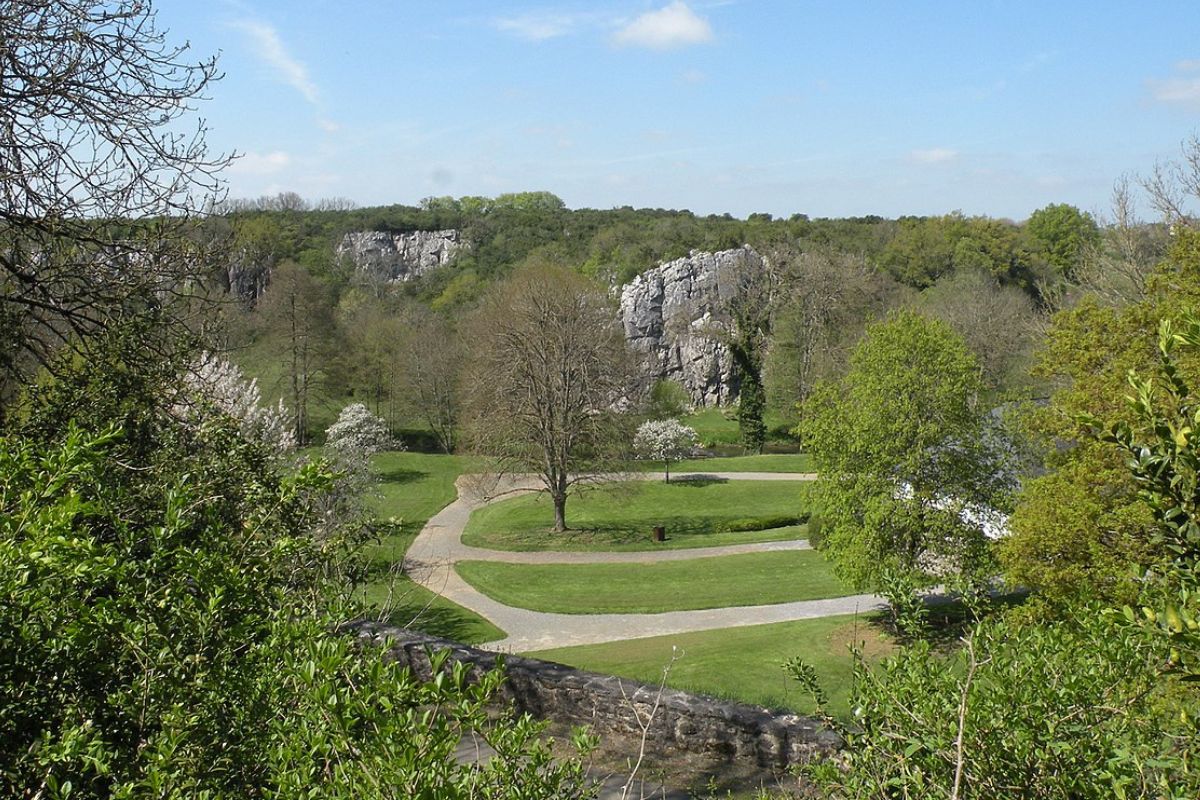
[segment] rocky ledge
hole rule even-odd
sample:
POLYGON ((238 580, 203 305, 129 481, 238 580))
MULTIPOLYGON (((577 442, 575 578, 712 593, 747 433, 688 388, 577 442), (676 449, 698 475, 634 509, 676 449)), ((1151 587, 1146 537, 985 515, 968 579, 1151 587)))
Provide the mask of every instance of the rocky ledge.
POLYGON ((359 271, 367 273, 376 279, 391 282, 407 281, 429 270, 448 264, 465 246, 457 230, 447 229, 393 234, 381 231, 363 231, 346 233, 336 248, 335 254, 338 259, 349 259, 359 271))
POLYGON ((720 406, 732 402, 737 396, 737 380, 733 360, 722 336, 729 330, 725 309, 748 270, 763 269, 763 257, 748 245, 740 248, 717 252, 692 251, 687 257, 664 263, 643 273, 621 289, 620 314, 626 337, 642 363, 641 373, 651 382, 666 379, 680 383, 688 392, 696 406, 720 406))

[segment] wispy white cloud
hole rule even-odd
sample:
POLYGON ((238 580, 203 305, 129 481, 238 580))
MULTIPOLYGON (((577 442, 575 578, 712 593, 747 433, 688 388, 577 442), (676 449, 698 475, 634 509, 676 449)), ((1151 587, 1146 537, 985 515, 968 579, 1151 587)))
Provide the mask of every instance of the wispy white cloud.
POLYGON ((960 155, 958 151, 950 148, 938 147, 927 149, 917 149, 910 151, 909 158, 913 161, 924 164, 940 164, 955 161, 960 155))
POLYGON ((580 26, 582 19, 579 15, 556 13, 529 13, 513 17, 505 17, 494 20, 494 26, 499 30, 530 41, 542 41, 563 36, 573 32, 580 26))
POLYGON ((683 71, 679 76, 681 81, 688 84, 699 84, 705 82, 708 76, 704 71, 695 68, 691 68, 683 71))
POLYGON ((230 167, 230 171, 237 174, 262 176, 278 173, 290 165, 292 160, 289 154, 283 151, 273 151, 268 153, 259 153, 249 152, 241 155, 230 167))
POLYGON ((231 26, 246 34, 254 46, 256 55, 275 70, 279 77, 303 96, 310 104, 317 105, 319 101, 319 93, 317 87, 310 77, 306 66, 290 54, 274 27, 264 22, 253 20, 237 20, 231 26))
POLYGON ((1200 77, 1195 78, 1176 78, 1164 80, 1149 81, 1149 86, 1153 99, 1162 103, 1175 105, 1200 106, 1200 77))
POLYGON ((1179 60, 1175 65, 1176 75, 1165 79, 1151 79, 1146 82, 1152 99, 1160 103, 1200 109, 1200 75, 1194 74, 1200 71, 1200 59, 1179 60))
POLYGON ((618 30, 612 40, 619 45, 644 47, 652 49, 668 49, 689 45, 707 43, 714 39, 713 31, 708 21, 694 12, 683 0, 677 0, 658 10, 642 14, 618 30))

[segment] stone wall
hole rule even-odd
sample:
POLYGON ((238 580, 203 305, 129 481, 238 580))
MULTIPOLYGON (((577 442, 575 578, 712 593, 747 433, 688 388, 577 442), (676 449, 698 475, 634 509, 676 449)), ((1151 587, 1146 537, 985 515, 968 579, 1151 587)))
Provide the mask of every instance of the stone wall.
POLYGON ((347 232, 336 247, 335 254, 337 258, 350 260, 357 270, 368 274, 378 280, 393 282, 407 281, 431 269, 448 264, 464 246, 458 231, 449 229, 433 231, 415 231, 408 233, 394 234, 378 231, 347 232))
MULTIPOLYGON (((814 754, 830 752, 839 747, 840 738, 814 718, 810 718, 668 689, 662 691, 646 744, 652 754, 665 756, 678 751, 761 767, 780 768, 809 760, 814 754)), ((506 700, 537 718, 568 725, 587 725, 596 734, 640 737, 641 731, 633 711, 644 721, 653 708, 659 687, 524 657, 504 657, 506 700)), ((428 651, 449 649, 452 659, 485 671, 495 667, 497 654, 404 629, 373 623, 359 623, 352 627, 361 640, 389 647, 391 655, 423 679, 431 678, 428 651)))
POLYGON ((686 389, 696 406, 725 406, 736 399, 738 387, 733 360, 720 335, 729 328, 723 311, 749 270, 763 269, 763 259, 752 247, 745 247, 712 253, 693 251, 687 257, 664 263, 643 273, 621 289, 620 314, 626 337, 641 362, 641 373, 651 382, 663 379, 676 381, 686 389))

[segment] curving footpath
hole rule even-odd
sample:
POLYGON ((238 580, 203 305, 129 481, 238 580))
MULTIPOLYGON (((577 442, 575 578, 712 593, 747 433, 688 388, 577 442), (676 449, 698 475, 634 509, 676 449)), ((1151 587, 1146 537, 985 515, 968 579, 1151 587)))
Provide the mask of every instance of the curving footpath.
MULTIPOLYGON (((745 553, 809 549, 805 540, 644 552, 511 552, 465 546, 460 539, 472 511, 481 506, 516 493, 536 490, 537 479, 516 476, 486 495, 468 476, 457 481, 458 497, 430 520, 414 540, 405 557, 404 568, 417 583, 477 613, 508 633, 506 638, 481 646, 499 652, 519 652, 696 631, 798 620, 874 610, 882 606, 884 600, 872 594, 767 605, 642 614, 566 614, 535 611, 504 605, 476 590, 458 575, 453 565, 462 560, 482 560, 534 564, 646 563, 745 553)), ((813 480, 815 475, 804 473, 739 473, 703 473, 722 480, 813 480)), ((662 479, 662 473, 644 473, 644 479, 662 479)), ((672 476, 682 480, 699 474, 672 476)))

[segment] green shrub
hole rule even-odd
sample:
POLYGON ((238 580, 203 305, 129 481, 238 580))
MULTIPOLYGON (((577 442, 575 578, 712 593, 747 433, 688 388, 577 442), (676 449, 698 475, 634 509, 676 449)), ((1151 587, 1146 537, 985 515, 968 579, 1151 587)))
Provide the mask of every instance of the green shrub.
POLYGON ((726 521, 718 524, 715 529, 718 532, 740 532, 757 531, 799 525, 807 521, 809 516, 806 512, 797 516, 785 515, 775 515, 735 519, 726 521))
POLYGON ((86 370, 56 383, 33 404, 25 434, 0 437, 0 795, 9 797, 134 798, 301 797, 319 798, 568 796, 584 791, 578 762, 552 762, 532 720, 488 716, 499 676, 471 684, 461 669, 427 684, 335 630, 347 608, 340 600, 358 532, 339 528, 322 499, 334 476, 318 462, 291 469, 239 435, 235 421, 218 417, 185 426, 144 401, 156 381, 130 372, 86 370), (479 731, 501 754, 480 769, 456 764, 453 751, 467 731, 479 731))
POLYGON ((825 536, 828 528, 828 524, 825 518, 819 512, 811 513, 808 521, 807 538, 811 546, 815 549, 820 550, 825 540, 825 536))

